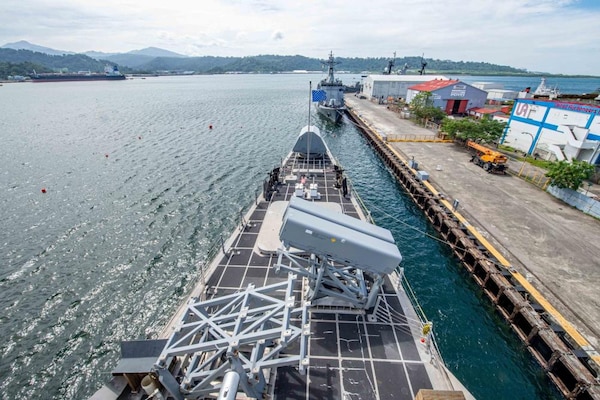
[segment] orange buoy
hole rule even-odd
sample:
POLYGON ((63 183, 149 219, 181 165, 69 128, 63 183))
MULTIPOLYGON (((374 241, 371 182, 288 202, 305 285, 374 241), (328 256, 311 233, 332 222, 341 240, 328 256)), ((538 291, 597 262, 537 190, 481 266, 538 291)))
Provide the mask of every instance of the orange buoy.
POLYGON ((41 191, 41 192, 45 194, 47 192, 46 188, 42 188, 41 191))

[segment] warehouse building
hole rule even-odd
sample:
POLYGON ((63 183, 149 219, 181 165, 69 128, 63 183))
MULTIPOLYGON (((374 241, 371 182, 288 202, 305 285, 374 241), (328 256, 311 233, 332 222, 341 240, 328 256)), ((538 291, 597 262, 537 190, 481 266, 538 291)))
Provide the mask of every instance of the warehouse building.
POLYGON ((511 90, 505 90, 503 85, 498 83, 490 82, 473 82, 471 85, 488 93, 487 99, 490 104, 501 103, 505 101, 513 100, 519 96, 519 92, 511 90))
POLYGON ((543 159, 552 160, 574 159, 600 165, 600 107, 595 105, 582 103, 550 100, 516 99, 515 103, 500 143, 507 145, 531 155, 535 155, 543 159))
POLYGON ((422 92, 430 92, 433 97, 433 106, 444 110, 448 115, 463 114, 467 114, 470 109, 477 108, 483 108, 487 98, 487 92, 465 83, 458 80, 433 80, 408 87, 406 101, 410 103, 415 96, 422 92))
POLYGON ((371 99, 406 98, 408 88, 413 85, 426 82, 437 79, 438 80, 450 80, 446 77, 441 75, 368 75, 363 82, 362 92, 367 98, 371 99))

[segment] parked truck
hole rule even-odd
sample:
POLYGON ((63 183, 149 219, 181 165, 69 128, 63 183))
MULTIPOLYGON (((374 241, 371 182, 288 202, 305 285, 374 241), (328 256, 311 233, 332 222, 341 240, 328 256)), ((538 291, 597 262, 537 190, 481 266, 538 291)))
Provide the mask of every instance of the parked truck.
POLYGON ((470 161, 475 163, 489 173, 499 173, 506 174, 506 170, 508 169, 507 162, 507 157, 503 154, 473 141, 468 139, 467 146, 475 151, 470 161))

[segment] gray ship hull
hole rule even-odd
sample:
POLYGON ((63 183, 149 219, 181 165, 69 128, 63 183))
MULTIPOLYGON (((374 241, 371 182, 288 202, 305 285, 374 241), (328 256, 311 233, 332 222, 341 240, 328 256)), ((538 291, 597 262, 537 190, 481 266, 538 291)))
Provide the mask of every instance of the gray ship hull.
POLYGON ((345 107, 330 107, 322 104, 318 104, 317 109, 318 113, 322 115, 331 121, 335 123, 339 123, 342 119, 343 115, 345 112, 345 107))

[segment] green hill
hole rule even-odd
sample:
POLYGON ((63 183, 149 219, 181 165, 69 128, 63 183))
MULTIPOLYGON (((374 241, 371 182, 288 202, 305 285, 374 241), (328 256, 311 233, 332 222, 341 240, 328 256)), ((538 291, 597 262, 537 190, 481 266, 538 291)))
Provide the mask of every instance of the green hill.
POLYGON ((82 54, 54 55, 50 55, 43 53, 26 50, 17 50, 5 48, 0 48, 0 79, 5 79, 9 75, 21 75, 26 76, 33 73, 33 69, 37 72, 51 72, 60 70, 73 72, 78 71, 102 72, 107 62, 94 59, 82 54))
MULTIPOLYGON (((68 71, 84 71, 102 72, 106 64, 117 64, 123 73, 173 73, 185 71, 192 71, 197 74, 216 74, 232 72, 251 73, 277 73, 297 70, 320 71, 324 68, 321 60, 298 55, 291 56, 263 55, 244 57, 216 57, 212 56, 194 57, 154 57, 143 54, 126 53, 107 56, 105 60, 99 60, 80 54, 50 55, 38 52, 0 48, 0 79, 5 79, 7 75, 27 75, 32 73, 34 68, 38 72, 46 72, 59 70, 68 71)), ((487 75, 528 75, 528 70, 481 62, 427 59, 426 73, 487 75)), ((336 70, 354 73, 382 73, 389 60, 385 58, 350 58, 338 57, 336 70)), ((417 56, 399 58, 395 60, 394 72, 400 69, 406 64, 408 68, 407 73, 416 75, 421 66, 422 58, 417 56)))

